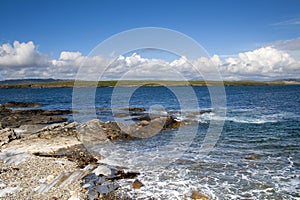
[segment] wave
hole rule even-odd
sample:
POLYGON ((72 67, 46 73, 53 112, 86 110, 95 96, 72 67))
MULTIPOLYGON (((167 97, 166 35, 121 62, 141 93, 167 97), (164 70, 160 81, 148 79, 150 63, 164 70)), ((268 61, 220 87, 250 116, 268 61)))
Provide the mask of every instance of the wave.
POLYGON ((276 123, 285 121, 290 120, 300 119, 300 116, 290 112, 277 113, 265 114, 261 113, 256 110, 256 112, 255 113, 253 109, 232 109, 227 112, 227 116, 225 118, 217 115, 217 114, 212 111, 210 112, 204 112, 200 114, 193 114, 196 112, 192 112, 188 113, 186 111, 183 115, 177 116, 176 117, 178 121, 194 120, 199 122, 202 123, 208 123, 212 120, 216 120, 218 121, 223 120, 231 122, 249 124, 257 124, 272 123, 276 123))

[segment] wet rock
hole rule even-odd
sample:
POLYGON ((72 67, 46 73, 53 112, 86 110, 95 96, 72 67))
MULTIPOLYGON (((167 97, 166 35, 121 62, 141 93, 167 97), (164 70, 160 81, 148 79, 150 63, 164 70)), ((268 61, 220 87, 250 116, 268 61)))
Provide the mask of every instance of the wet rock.
POLYGON ((114 116, 116 118, 121 118, 128 117, 131 115, 128 113, 115 113, 114 116))
POLYGON ((151 119, 150 115, 142 115, 144 116, 136 117, 132 118, 132 120, 137 121, 145 121, 143 120, 147 121, 151 121, 151 119))
POLYGON ((118 110, 127 110, 133 112, 142 112, 146 111, 146 109, 142 107, 130 107, 128 108, 121 108, 118 110))
POLYGON ((3 105, 3 106, 11 108, 25 108, 38 107, 42 106, 42 104, 31 102, 16 102, 12 101, 14 102, 8 102, 4 104, 3 105))
POLYGON ((61 115, 73 113, 71 111, 61 110, 63 111, 57 110, 52 111, 42 110, 15 110, 13 111, 4 113, 1 113, 1 116, 0 121, 4 127, 9 127, 14 128, 19 127, 22 125, 24 125, 45 124, 46 125, 55 123, 66 122, 67 118, 63 116, 59 116, 61 115))
POLYGON ((5 128, 0 130, 0 146, 2 146, 9 143, 10 142, 14 140, 19 139, 22 137, 12 129, 10 128, 5 128))
POLYGON ((146 126, 150 124, 150 122, 145 120, 143 120, 139 122, 138 125, 142 126, 146 126))
POLYGON ((132 187, 135 189, 139 189, 145 185, 137 179, 132 183, 132 187))
POLYGON ((247 160, 257 160, 257 157, 254 155, 249 155, 244 158, 247 160))
POLYGON ((197 191, 193 191, 191 197, 192 199, 203 200, 209 200, 209 197, 197 191))
POLYGON ((177 121, 176 118, 170 115, 168 116, 155 116, 146 115, 138 117, 131 119, 135 121, 141 121, 138 123, 142 125, 141 123, 145 124, 144 120, 145 121, 147 121, 153 123, 153 122, 157 124, 155 125, 163 123, 162 129, 171 129, 178 128, 181 124, 181 122, 177 121))

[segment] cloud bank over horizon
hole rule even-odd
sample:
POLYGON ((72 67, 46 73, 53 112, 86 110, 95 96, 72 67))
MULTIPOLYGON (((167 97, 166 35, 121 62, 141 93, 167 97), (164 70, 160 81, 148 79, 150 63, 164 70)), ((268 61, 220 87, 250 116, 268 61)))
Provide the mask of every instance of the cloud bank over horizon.
MULTIPOLYGON (((259 48, 252 51, 242 52, 234 56, 223 58, 218 55, 214 55, 210 58, 202 57, 195 60, 190 60, 183 55, 172 61, 167 61, 161 58, 147 58, 137 53, 127 56, 120 56, 116 58, 102 56, 102 55, 91 57, 84 56, 81 52, 62 51, 58 59, 54 59, 47 55, 39 52, 37 47, 32 41, 26 42, 28 43, 16 41, 12 44, 7 43, 0 45, 0 79, 48 78, 63 79, 75 79, 77 72, 80 67, 87 72, 87 79, 93 80, 98 79, 102 80, 109 79, 195 79, 199 80, 203 78, 199 72, 205 72, 205 74, 214 73, 213 68, 217 68, 222 76, 223 80, 270 80, 288 78, 300 78, 300 37, 293 40, 275 42, 264 47, 259 48), (99 69, 106 71, 100 79, 98 73, 99 69)), ((211 77, 205 77, 206 79, 211 77)))

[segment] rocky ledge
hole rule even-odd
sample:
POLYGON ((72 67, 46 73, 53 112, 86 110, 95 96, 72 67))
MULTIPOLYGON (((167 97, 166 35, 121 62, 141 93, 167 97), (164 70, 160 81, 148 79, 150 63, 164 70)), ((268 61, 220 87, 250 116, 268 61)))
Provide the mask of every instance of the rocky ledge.
MULTIPOLYGON (((115 122, 103 122, 97 119, 92 120, 81 124, 74 122, 67 122, 62 114, 70 114, 70 111, 23 110, 12 110, 4 104, 0 106, 0 193, 0 199, 67 199, 71 200, 86 199, 131 199, 118 184, 118 180, 123 179, 128 179, 132 189, 139 189, 145 185, 137 179, 140 172, 130 172, 122 166, 112 166, 101 164, 101 156, 92 152, 87 150, 91 146, 115 140, 131 139, 148 137, 162 130, 176 128, 180 127, 180 122, 176 121, 171 115, 148 118, 143 109, 136 109, 130 108, 129 112, 139 112, 144 113, 137 119, 138 123, 127 125, 115 122)), ((194 194, 191 198, 198 196, 194 194)))

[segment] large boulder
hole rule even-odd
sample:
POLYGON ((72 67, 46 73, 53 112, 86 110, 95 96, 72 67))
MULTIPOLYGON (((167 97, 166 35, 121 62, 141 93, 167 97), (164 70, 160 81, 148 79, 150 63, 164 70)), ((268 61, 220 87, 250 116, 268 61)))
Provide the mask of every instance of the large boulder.
POLYGON ((102 127, 103 123, 103 122, 97 119, 93 119, 78 126, 77 129, 77 138, 81 141, 86 145, 91 147, 96 145, 100 143, 104 143, 108 142, 107 134, 104 132, 102 127))

